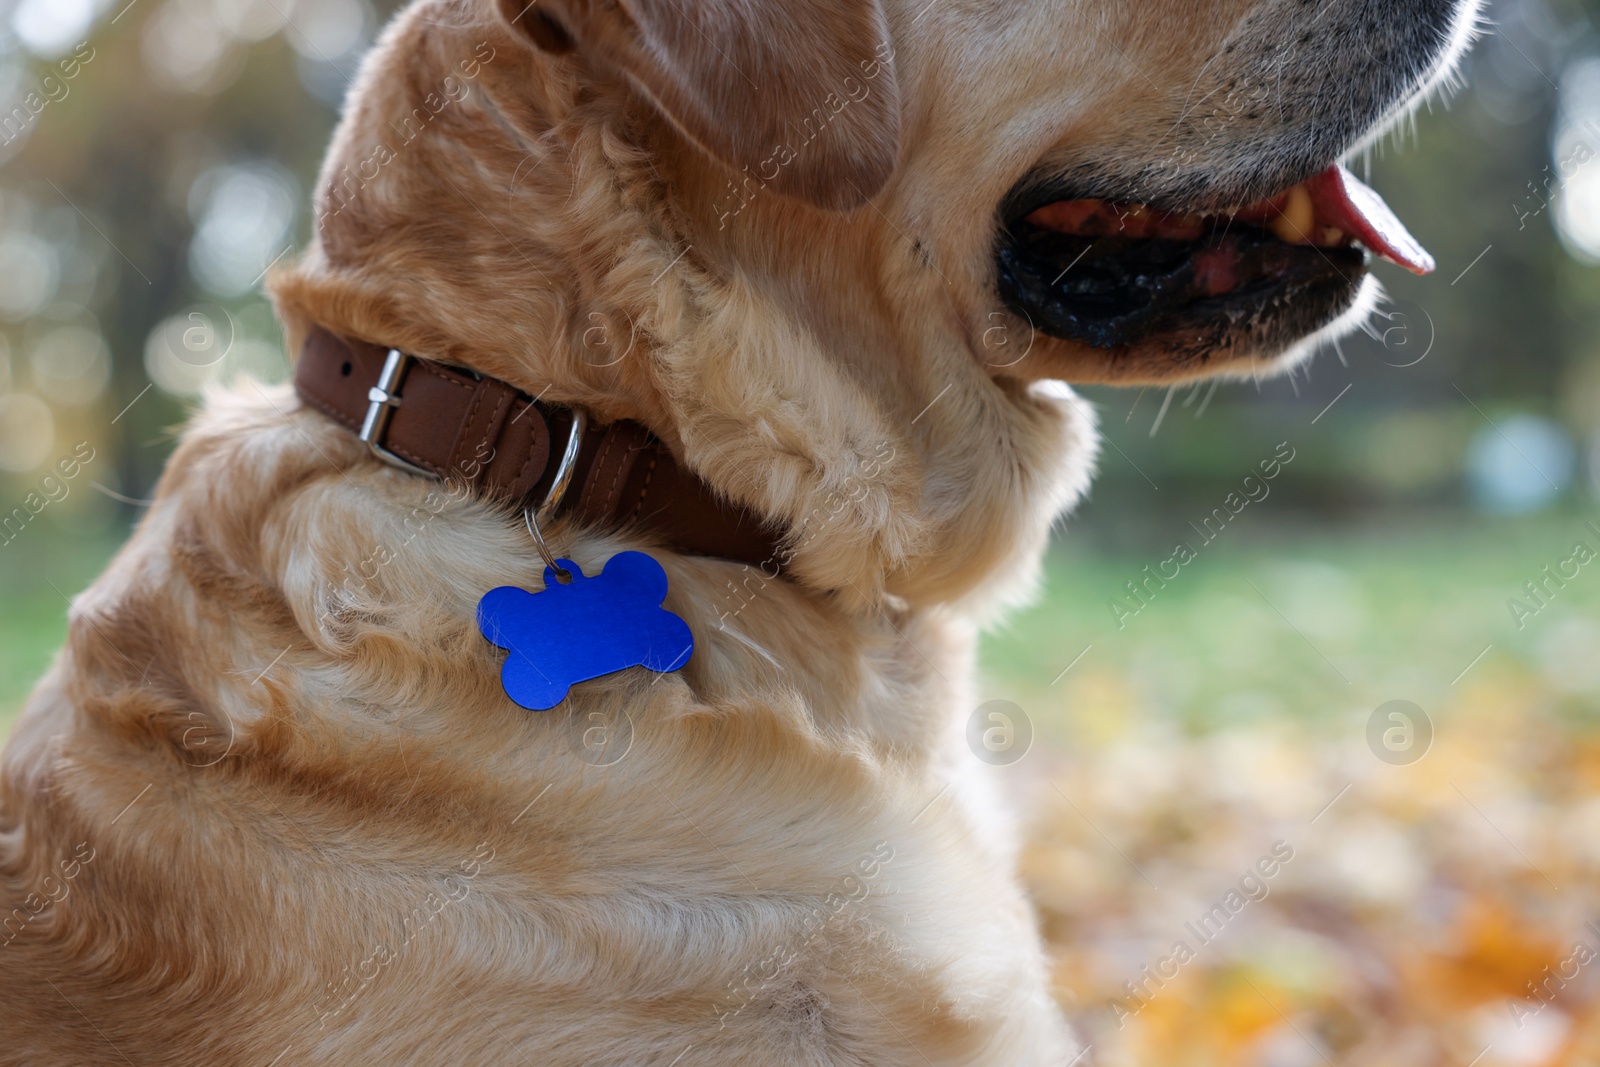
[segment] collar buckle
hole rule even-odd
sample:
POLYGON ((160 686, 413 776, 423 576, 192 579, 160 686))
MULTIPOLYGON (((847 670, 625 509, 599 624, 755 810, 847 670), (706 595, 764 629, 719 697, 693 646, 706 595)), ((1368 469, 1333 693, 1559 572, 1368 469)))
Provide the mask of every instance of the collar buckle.
POLYGON ((390 451, 384 444, 384 438, 394 411, 402 405, 399 389, 410 367, 411 357, 396 349, 390 349, 377 383, 368 392, 369 405, 358 437, 376 458, 393 467, 414 474, 429 477, 435 477, 433 472, 408 461, 390 451))

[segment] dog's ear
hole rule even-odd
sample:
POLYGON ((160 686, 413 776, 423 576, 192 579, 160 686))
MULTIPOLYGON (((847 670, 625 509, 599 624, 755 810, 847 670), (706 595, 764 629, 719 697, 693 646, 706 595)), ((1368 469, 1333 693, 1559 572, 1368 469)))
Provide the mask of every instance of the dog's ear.
POLYGON ((540 49, 557 54, 579 50, 591 61, 619 73, 689 139, 719 161, 758 180, 775 191, 826 208, 844 210, 859 206, 882 188, 895 167, 900 141, 899 97, 886 24, 877 0, 535 0, 496 0, 509 24, 540 49))

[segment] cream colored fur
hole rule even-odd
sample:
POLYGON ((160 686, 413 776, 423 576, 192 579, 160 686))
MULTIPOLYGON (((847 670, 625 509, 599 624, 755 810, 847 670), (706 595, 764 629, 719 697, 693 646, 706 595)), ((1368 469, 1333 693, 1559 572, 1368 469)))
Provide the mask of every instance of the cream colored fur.
MULTIPOLYGON (((367 61, 323 171, 317 241, 272 287, 293 344, 311 322, 502 377, 550 401, 645 422, 708 481, 792 531, 792 577, 766 582, 739 565, 663 552, 639 532, 556 528, 554 546, 591 572, 619 548, 653 549, 698 646, 680 674, 634 670, 582 684, 552 713, 522 712, 499 689, 500 656, 473 624, 477 598, 502 583, 538 589, 540 562, 520 522, 373 460, 353 437, 278 388, 246 384, 207 399, 170 462, 150 511, 108 572, 74 602, 68 643, 6 746, 0 792, 0 893, 43 903, 0 952, 0 1063, 698 1065, 1063 1065, 1077 1052, 1048 993, 1048 965, 1012 868, 1011 834, 964 744, 977 626, 1031 589, 1051 525, 1086 489, 1097 445, 1089 408, 1051 378, 1092 364, 1093 352, 1039 339, 997 308, 990 260, 1000 199, 1049 150, 1133 130, 1147 141, 1238 24, 1280 3, 888 2, 880 15, 894 60, 868 85, 894 106, 861 118, 878 151, 836 166, 875 188, 829 189, 829 158, 798 161, 792 187, 728 198, 740 173, 706 156, 692 119, 673 124, 611 67, 541 50, 489 2, 420 0, 391 27, 367 61), (393 126, 423 105, 431 117, 405 145, 393 126)), ((859 24, 821 19, 810 47, 838 49, 859 24)))

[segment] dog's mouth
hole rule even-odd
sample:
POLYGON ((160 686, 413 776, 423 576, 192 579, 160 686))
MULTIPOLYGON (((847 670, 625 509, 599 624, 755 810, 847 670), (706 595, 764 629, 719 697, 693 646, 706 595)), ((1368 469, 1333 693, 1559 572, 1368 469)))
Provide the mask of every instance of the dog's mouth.
POLYGON ((1297 308, 1298 322, 1310 315, 1329 321, 1352 304, 1371 254, 1423 275, 1433 269, 1433 260, 1374 190, 1337 164, 1275 195, 1227 213, 1195 214, 1160 206, 1114 200, 1034 197, 1006 224, 998 252, 1000 296, 1046 334, 1100 348, 1116 348, 1167 336, 1186 337, 1249 325, 1260 327, 1277 312, 1297 308))

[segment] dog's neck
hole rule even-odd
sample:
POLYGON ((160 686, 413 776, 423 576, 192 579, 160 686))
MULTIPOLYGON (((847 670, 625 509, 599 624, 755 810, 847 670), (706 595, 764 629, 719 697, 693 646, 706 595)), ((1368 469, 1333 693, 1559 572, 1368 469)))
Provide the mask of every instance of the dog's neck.
POLYGON ((581 410, 550 406, 498 379, 422 359, 397 349, 336 335, 313 326, 298 357, 294 382, 299 399, 355 434, 373 457, 390 467, 520 510, 547 563, 554 563, 541 529, 568 519, 603 533, 623 528, 638 528, 663 548, 757 567, 764 579, 777 578, 789 557, 782 532, 720 494, 677 462, 676 457, 642 425, 629 420, 596 426, 581 410))
POLYGON ((949 281, 956 267, 930 262, 927 249, 875 205, 843 217, 785 201, 707 163, 619 87, 591 81, 570 63, 552 62, 491 25, 442 29, 422 6, 394 26, 370 63, 331 148, 319 191, 319 237, 303 261, 274 280, 274 293, 296 346, 311 323, 474 369, 604 420, 637 419, 663 439, 686 466, 726 495, 793 533, 792 575, 803 587, 865 608, 892 594, 912 606, 995 604, 1027 586, 1053 518, 1084 489, 1093 451, 1091 422, 1083 406, 1057 392, 992 375, 949 281), (480 59, 469 89, 415 133, 418 86, 441 85, 471 55, 480 59))

